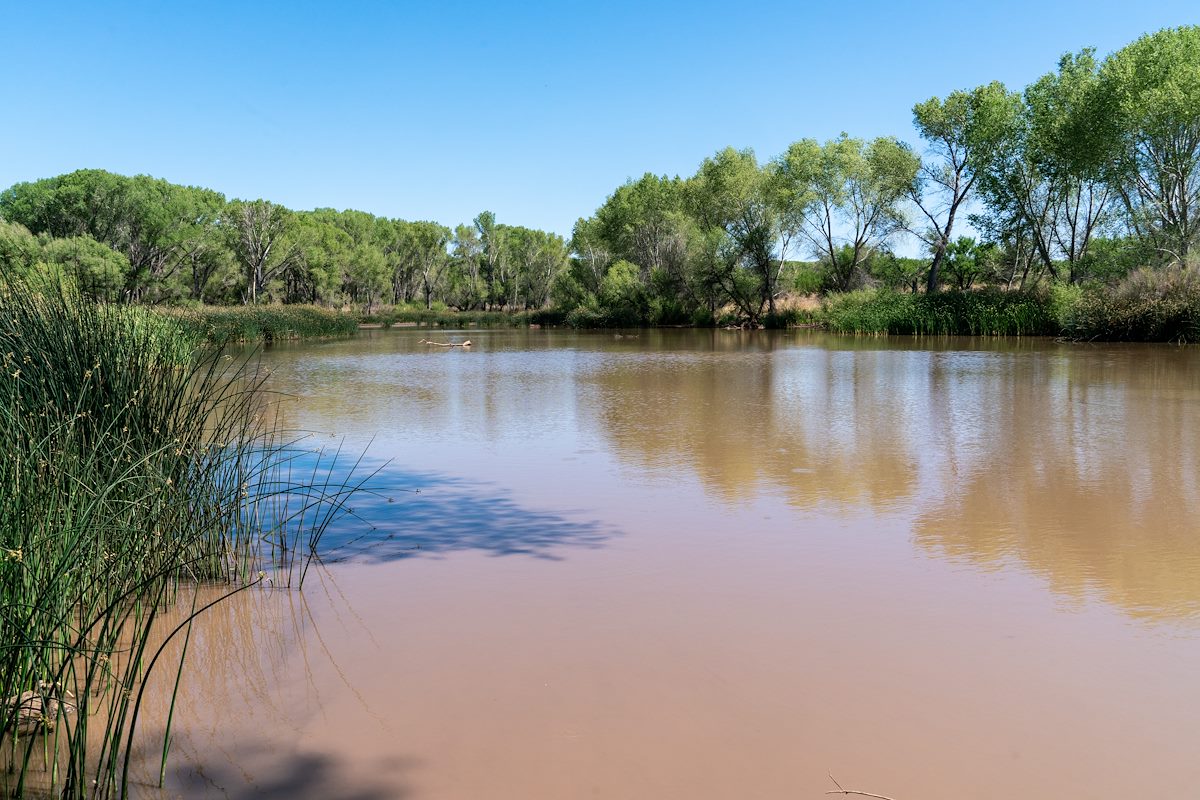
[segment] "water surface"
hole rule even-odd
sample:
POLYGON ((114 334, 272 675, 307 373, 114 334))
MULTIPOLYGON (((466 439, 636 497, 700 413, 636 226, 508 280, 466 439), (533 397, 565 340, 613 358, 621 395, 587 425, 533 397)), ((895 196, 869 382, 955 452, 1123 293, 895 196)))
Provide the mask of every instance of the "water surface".
POLYGON ((414 798, 815 798, 840 784, 903 799, 1172 796, 1200 785, 1200 464, 1200 351, 1188 348, 960 339, 853 339, 798 332, 647 331, 636 334, 470 330, 470 351, 418 344, 428 331, 370 331, 353 340, 274 347, 262 355, 286 425, 318 434, 311 442, 368 452, 378 496, 364 496, 324 543, 326 560, 302 593, 248 592, 210 613, 193 645, 168 782, 170 796, 414 798))

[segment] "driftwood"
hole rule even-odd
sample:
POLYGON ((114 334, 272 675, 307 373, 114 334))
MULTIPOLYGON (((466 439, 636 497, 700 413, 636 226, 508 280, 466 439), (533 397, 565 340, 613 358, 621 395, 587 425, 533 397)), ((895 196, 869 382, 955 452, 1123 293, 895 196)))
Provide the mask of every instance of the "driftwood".
POLYGON ((836 790, 829 790, 824 793, 828 795, 830 794, 851 795, 872 798, 879 800, 893 800, 893 798, 878 794, 857 790, 844 789, 830 774, 830 780, 839 788, 836 790))
POLYGON ((471 343, 470 339, 460 343, 438 342, 422 339, 417 343, 434 346, 445 347, 470 347, 472 343, 471 343))

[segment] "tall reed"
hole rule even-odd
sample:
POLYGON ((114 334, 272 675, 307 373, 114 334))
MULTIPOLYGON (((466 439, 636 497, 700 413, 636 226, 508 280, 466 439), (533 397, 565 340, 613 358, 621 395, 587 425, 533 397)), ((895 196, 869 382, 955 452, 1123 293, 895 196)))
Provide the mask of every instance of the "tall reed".
POLYGON ((965 292, 951 291, 934 294, 903 294, 888 290, 868 289, 831 296, 826 299, 819 317, 831 331, 842 333, 867 334, 953 335, 986 335, 1009 336, 1050 335, 1057 333, 1058 326, 1049 296, 1030 292, 1007 292, 989 289, 965 292))
MULTIPOLYGON (((70 798, 124 796, 142 692, 152 670, 183 669, 178 648, 168 648, 156 619, 186 584, 224 583, 230 592, 268 581, 278 586, 298 582, 324 528, 337 513, 351 488, 321 480, 322 466, 264 422, 262 380, 247 363, 228 358, 218 346, 205 345, 185 322, 143 310, 91 304, 66 285, 0 283, 0 763, 0 788, 17 796, 46 793, 70 798), (306 477, 296 477, 297 465, 306 458, 306 477)), ((188 637, 195 607, 179 626, 165 635, 188 637)))

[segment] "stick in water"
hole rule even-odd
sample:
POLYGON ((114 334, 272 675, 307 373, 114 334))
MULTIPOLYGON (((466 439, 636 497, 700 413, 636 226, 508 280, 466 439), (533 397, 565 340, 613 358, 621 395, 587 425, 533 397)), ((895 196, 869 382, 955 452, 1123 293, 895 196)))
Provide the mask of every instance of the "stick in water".
POLYGON ((876 798, 876 800, 892 800, 894 799, 883 795, 857 790, 850 790, 844 789, 830 773, 829 778, 838 788, 837 790, 830 790, 825 793, 830 794, 853 795, 872 798, 876 798))

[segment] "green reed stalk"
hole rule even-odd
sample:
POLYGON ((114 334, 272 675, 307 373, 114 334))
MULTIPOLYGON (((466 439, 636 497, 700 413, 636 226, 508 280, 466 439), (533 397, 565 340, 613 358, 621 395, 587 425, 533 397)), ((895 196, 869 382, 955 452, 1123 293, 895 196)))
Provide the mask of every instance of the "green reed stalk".
POLYGON ((18 796, 33 792, 76 798, 124 795, 141 702, 151 673, 170 652, 177 672, 163 746, 164 761, 191 622, 207 605, 188 616, 184 651, 170 650, 156 624, 160 611, 176 601, 182 587, 208 582, 229 583, 233 592, 257 583, 269 571, 278 586, 300 579, 322 533, 354 488, 320 481, 293 482, 286 473, 297 446, 263 424, 263 380, 246 359, 232 360, 187 322, 147 310, 91 304, 66 285, 0 282, 0 505, 0 759, 2 789, 18 796), (299 499, 306 515, 284 514, 290 497, 299 499), (276 542, 294 542, 286 553, 276 542))

